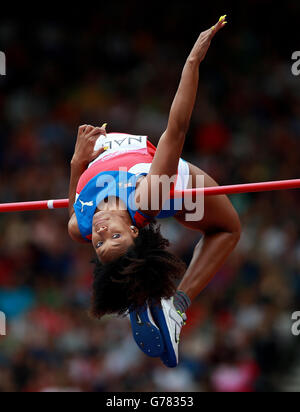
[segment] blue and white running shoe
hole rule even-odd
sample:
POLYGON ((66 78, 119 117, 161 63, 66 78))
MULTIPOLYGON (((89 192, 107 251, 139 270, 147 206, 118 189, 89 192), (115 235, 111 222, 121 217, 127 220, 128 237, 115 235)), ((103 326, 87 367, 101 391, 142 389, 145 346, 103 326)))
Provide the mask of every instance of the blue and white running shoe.
POLYGON ((153 315, 154 319, 160 330, 164 341, 165 350, 161 356, 160 355, 161 359, 166 366, 170 368, 174 368, 178 366, 179 360, 178 349, 180 338, 180 334, 183 326, 184 326, 187 319, 186 315, 179 312, 176 309, 173 302, 173 298, 167 300, 162 299, 161 304, 153 303, 151 306, 151 311, 153 315))
POLYGON ((161 356, 165 348, 163 339, 160 331, 154 321, 150 311, 150 307, 148 305, 138 311, 130 311, 130 318, 132 329, 133 337, 136 343, 141 350, 148 356, 153 358, 157 358, 161 356))

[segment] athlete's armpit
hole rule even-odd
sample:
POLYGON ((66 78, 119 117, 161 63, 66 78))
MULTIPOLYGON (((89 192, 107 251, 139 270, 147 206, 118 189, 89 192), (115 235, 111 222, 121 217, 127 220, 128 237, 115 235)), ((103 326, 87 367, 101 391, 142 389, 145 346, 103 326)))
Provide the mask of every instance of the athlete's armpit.
POLYGON ((163 183, 165 178, 169 184, 174 179, 173 183, 175 183, 178 170, 178 166, 184 143, 184 135, 179 134, 176 136, 171 136, 170 131, 166 131, 162 136, 159 142, 151 167, 150 171, 145 179, 141 182, 136 191, 136 200, 139 201, 139 198, 148 200, 147 204, 141 209, 144 213, 146 210, 148 215, 155 216, 159 214, 166 201, 169 200, 169 190, 163 190, 163 183), (154 194, 157 200, 153 199, 154 194), (154 209, 153 205, 157 205, 154 209))

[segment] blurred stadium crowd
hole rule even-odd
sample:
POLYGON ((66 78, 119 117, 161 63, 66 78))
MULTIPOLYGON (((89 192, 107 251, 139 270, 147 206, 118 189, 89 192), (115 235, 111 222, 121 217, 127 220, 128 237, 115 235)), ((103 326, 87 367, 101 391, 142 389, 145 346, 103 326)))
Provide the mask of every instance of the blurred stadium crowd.
MULTIPOLYGON (((175 371, 164 368, 159 360, 148 359, 135 347, 128 320, 114 318, 96 322, 88 317, 93 254, 90 248, 72 243, 67 234, 67 211, 0 215, 0 309, 8 316, 8 335, 0 338, 0 391, 184 391, 279 391, 282 378, 293 364, 299 340, 291 335, 291 314, 300 308, 300 280, 299 191, 235 196, 231 198, 240 215, 243 226, 243 236, 237 249, 211 284, 189 311, 189 320, 183 334, 180 366, 175 371)), ((194 16, 193 9, 180 2, 145 10, 134 1, 103 5, 102 10, 92 10, 86 22, 70 11, 68 17, 43 17, 33 27, 27 19, 0 18, 0 47, 7 55, 7 76, 0 79, 0 202, 66 198, 68 190, 69 168, 78 126, 83 123, 102 124, 108 121, 108 130, 148 135, 155 144, 166 126, 168 113, 185 59, 198 34, 225 11, 215 3, 200 16, 194 16)), ((299 178, 300 82, 291 73, 292 43, 279 43, 278 27, 271 16, 266 34, 265 25, 269 2, 244 1, 234 13, 226 30, 219 35, 200 71, 200 92, 183 156, 209 173, 221 184, 230 184, 299 178)), ((163 232, 172 240, 172 248, 188 263, 199 237, 170 220, 163 224, 163 232)), ((276 21, 279 26, 286 17, 291 23, 300 6, 291 1, 291 7, 276 21)))

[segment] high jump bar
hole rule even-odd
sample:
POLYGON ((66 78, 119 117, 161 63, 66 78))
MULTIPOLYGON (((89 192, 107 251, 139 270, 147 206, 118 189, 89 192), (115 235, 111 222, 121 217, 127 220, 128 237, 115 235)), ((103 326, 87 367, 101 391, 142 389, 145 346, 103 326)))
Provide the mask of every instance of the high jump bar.
MULTIPOLYGON (((211 187, 200 189, 191 189, 183 191, 175 191, 171 196, 171 198, 181 198, 186 195, 194 195, 198 193, 202 193, 206 196, 243 194, 246 193, 267 192, 296 189, 300 189, 300 179, 291 180, 256 183, 225 186, 211 187)), ((30 211, 47 210, 68 208, 69 204, 69 199, 61 199, 59 200, 54 200, 38 201, 14 203, 0 204, 0 213, 11 212, 19 212, 30 211)))

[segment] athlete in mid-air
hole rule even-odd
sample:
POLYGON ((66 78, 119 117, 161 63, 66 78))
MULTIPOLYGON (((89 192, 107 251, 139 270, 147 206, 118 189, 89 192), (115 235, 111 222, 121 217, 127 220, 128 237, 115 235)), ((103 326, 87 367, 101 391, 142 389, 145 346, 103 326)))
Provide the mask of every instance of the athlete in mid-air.
POLYGON ((187 218, 189 212, 180 201, 169 201, 170 191, 159 190, 158 200, 150 197, 157 192, 153 177, 176 177, 174 184, 177 191, 198 187, 199 176, 204 176, 205 187, 217 186, 216 182, 199 168, 181 159, 184 144, 196 98, 199 78, 199 65, 204 60, 213 38, 227 23, 224 15, 215 26, 200 35, 185 63, 178 90, 171 107, 168 124, 156 148, 143 136, 106 132, 106 125, 99 127, 85 125, 80 127, 74 154, 71 164, 69 233, 74 242, 91 242, 97 256, 94 278, 91 314, 98 319, 108 314, 123 315, 129 313, 135 341, 144 353, 153 357, 160 357, 166 366, 175 368, 178 364, 178 346, 180 333, 186 319, 185 313, 192 302, 209 283, 235 248, 240 238, 241 228, 239 218, 227 196, 205 197, 205 215, 196 222, 187 218), (193 258, 187 270, 182 261, 167 250, 169 243, 162 236, 155 219, 173 217, 182 225, 201 234, 201 240, 195 249, 193 258), (176 290, 174 280, 184 277, 176 290))

